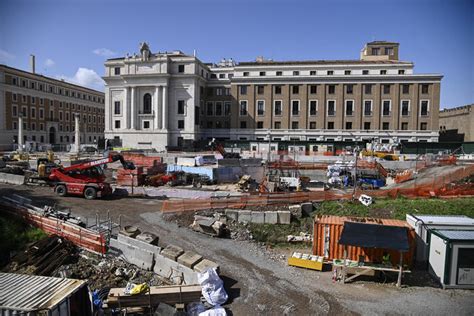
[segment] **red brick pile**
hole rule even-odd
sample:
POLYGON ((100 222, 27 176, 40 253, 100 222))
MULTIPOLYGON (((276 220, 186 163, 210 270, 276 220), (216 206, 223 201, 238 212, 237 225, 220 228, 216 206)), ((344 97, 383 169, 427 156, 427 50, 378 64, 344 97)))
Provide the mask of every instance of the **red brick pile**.
POLYGON ((122 168, 117 170, 117 183, 118 185, 129 186, 140 186, 144 184, 145 179, 146 175, 144 172, 144 167, 140 166, 139 166, 134 170, 128 170, 122 169, 122 168))

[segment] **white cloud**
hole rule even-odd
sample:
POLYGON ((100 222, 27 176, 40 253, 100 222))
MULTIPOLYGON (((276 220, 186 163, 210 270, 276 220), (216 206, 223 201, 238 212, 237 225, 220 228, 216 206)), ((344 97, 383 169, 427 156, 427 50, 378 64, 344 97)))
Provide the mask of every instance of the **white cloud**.
POLYGON ((10 61, 16 57, 12 54, 4 50, 0 49, 0 62, 6 63, 6 62, 10 61))
POLYGON ((55 64, 55 63, 52 59, 48 58, 47 60, 46 58, 45 65, 45 66, 49 67, 53 67, 55 64))
POLYGON ((57 76, 58 79, 62 79, 71 83, 87 87, 101 91, 105 90, 104 89, 104 82, 102 79, 94 70, 80 67, 77 71, 73 77, 64 76, 64 75, 57 76))
POLYGON ((93 53, 100 56, 106 57, 110 57, 116 55, 116 52, 113 51, 109 49, 105 48, 99 48, 94 50, 93 49, 93 53))

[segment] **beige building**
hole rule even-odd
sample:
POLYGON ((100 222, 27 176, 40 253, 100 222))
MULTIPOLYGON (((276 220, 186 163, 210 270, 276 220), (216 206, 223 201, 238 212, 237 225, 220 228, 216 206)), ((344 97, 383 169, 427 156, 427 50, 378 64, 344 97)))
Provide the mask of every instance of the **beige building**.
POLYGON ((32 59, 32 67, 31 72, 0 65, 0 150, 10 150, 18 144, 18 127, 19 115, 23 120, 23 143, 33 146, 48 144, 65 149, 75 141, 75 133, 74 116, 77 112, 80 116, 80 131, 81 143, 96 144, 104 134, 104 93, 34 73, 34 59, 32 59))
POLYGON ((471 105, 467 105, 454 108, 446 109, 441 110, 439 114, 439 126, 440 131, 458 130, 457 131, 458 134, 464 134, 464 142, 474 142, 474 104, 469 104, 471 105))

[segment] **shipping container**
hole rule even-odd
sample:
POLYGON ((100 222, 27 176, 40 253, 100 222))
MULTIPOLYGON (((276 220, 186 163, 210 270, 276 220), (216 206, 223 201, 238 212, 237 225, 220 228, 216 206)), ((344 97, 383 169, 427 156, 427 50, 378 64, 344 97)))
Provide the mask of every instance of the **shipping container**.
MULTIPOLYGON (((392 226, 406 227, 408 231, 408 240, 410 247, 409 251, 403 254, 404 265, 412 266, 416 245, 415 239, 416 235, 414 229, 408 225, 405 221, 388 219, 363 218, 357 217, 344 217, 323 215, 315 217, 313 236, 313 255, 323 256, 327 260, 340 259, 344 259, 344 246, 339 244, 339 240, 344 226, 344 222, 354 222, 392 226)), ((347 258, 351 260, 378 263, 382 263, 384 254, 389 254, 392 265, 398 265, 400 260, 400 254, 397 250, 392 250, 372 248, 367 248, 351 246, 347 246, 347 258)))

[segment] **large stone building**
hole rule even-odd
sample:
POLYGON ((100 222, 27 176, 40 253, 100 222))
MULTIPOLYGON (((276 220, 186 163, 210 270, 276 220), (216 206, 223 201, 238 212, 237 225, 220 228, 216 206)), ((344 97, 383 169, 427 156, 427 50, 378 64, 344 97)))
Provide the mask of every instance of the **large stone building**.
POLYGON ((447 133, 452 130, 456 134, 460 134, 464 136, 463 140, 466 142, 474 142, 474 104, 469 104, 471 105, 467 105, 448 109, 443 109, 439 114, 439 119, 440 131, 443 133, 447 133))
POLYGON ((0 65, 0 150, 11 150, 19 143, 18 134, 20 115, 23 122, 23 143, 38 144, 50 144, 58 148, 67 149, 67 145, 75 142, 74 114, 80 114, 80 131, 81 143, 96 144, 104 135, 104 93, 51 78, 35 73, 34 64, 34 56, 32 56, 30 72, 9 67, 4 65, 0 65))
POLYGON ((236 63, 232 60, 224 60, 217 64, 207 64, 200 61, 196 56, 184 54, 180 51, 152 53, 146 43, 141 44, 140 54, 106 60, 106 87, 105 104, 106 116, 105 133, 107 138, 114 138, 121 141, 125 147, 163 149, 167 146, 185 146, 194 140, 212 138, 239 140, 275 140, 332 141, 376 139, 384 143, 404 141, 437 141, 441 74, 414 74, 414 63, 399 60, 399 43, 377 41, 366 44, 358 60, 273 61, 258 57, 256 61, 236 63))

